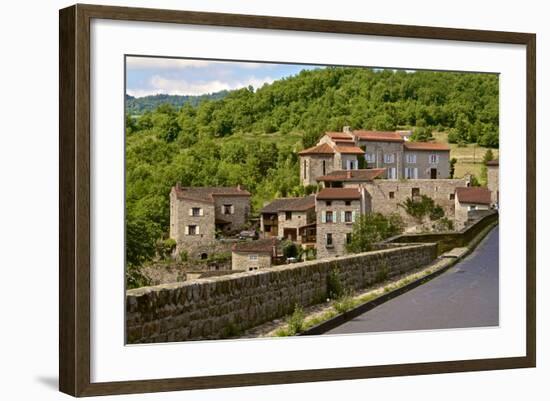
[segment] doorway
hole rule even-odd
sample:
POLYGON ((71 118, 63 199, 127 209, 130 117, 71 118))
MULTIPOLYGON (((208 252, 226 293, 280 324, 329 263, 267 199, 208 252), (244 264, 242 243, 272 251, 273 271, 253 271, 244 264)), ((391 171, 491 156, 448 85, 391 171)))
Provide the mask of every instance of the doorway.
POLYGON ((437 169, 435 168, 431 168, 430 171, 430 178, 433 179, 437 179, 437 169))

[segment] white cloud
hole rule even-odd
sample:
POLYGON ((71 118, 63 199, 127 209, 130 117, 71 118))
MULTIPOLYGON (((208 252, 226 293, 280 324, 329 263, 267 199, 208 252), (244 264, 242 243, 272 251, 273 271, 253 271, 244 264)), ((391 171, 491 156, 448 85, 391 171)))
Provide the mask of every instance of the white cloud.
POLYGON ((182 95, 198 95, 216 92, 223 90, 229 90, 252 86, 257 89, 265 84, 273 83, 274 79, 270 77, 265 77, 261 78, 251 77, 243 81, 223 82, 225 81, 216 80, 205 82, 190 82, 183 80, 166 78, 155 74, 150 80, 151 89, 138 89, 136 90, 128 89, 127 93, 136 97, 159 94, 182 95))
POLYGON ((131 56, 126 59, 128 69, 138 70, 141 69, 173 69, 196 68, 206 67, 211 65, 224 66, 235 68, 254 69, 265 67, 269 68, 273 64, 268 64, 249 62, 228 62, 208 60, 188 59, 163 58, 157 57, 137 57, 131 56))

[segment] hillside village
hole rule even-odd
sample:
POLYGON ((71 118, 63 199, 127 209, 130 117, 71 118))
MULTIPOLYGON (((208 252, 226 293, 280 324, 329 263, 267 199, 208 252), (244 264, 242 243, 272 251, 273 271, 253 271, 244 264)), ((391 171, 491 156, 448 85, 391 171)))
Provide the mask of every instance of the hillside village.
POLYGON ((309 194, 305 196, 278 198, 264 205, 257 220, 251 217, 251 193, 242 187, 182 187, 179 183, 172 187, 170 194, 170 236, 175 242, 173 258, 208 259, 216 249, 231 249, 231 269, 238 271, 256 270, 298 259, 284 257, 282 245, 292 243, 299 249, 299 259, 322 259, 345 255, 352 238, 354 223, 363 215, 376 212, 386 216, 397 214, 403 220, 405 233, 435 230, 459 230, 468 225, 470 221, 488 210, 498 208, 498 160, 487 162, 487 187, 472 186, 471 177, 451 178, 449 145, 436 142, 412 142, 409 131, 377 131, 355 130, 344 126, 341 132, 326 132, 315 145, 299 152, 300 181, 309 194), (421 219, 410 214, 404 205, 428 200, 442 212, 434 219, 421 219))

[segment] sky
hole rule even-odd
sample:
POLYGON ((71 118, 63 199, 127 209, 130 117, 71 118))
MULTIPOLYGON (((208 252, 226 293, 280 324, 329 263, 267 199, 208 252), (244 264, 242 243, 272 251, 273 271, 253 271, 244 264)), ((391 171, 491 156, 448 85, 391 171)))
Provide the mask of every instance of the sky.
POLYGON ((184 95, 198 95, 216 92, 222 90, 229 90, 252 86, 256 89, 267 83, 289 76, 294 75, 305 69, 320 68, 316 66, 289 64, 276 64, 249 62, 235 62, 187 59, 141 57, 127 56, 126 61, 127 73, 126 77, 127 83, 126 93, 135 97, 159 94, 184 95))

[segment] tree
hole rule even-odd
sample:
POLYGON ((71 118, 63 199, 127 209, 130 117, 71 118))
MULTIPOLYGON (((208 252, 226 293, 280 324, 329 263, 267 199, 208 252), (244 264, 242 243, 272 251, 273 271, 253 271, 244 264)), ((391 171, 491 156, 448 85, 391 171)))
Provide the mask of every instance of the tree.
POLYGON ((360 215, 353 225, 351 240, 346 246, 348 252, 355 253, 370 251, 373 244, 382 240, 403 233, 404 225, 402 218, 396 212, 386 217, 380 213, 369 213, 360 215))
POLYGON ((456 162, 457 164, 457 159, 455 158, 451 158, 449 162, 449 170, 450 178, 454 178, 455 168, 456 162))

